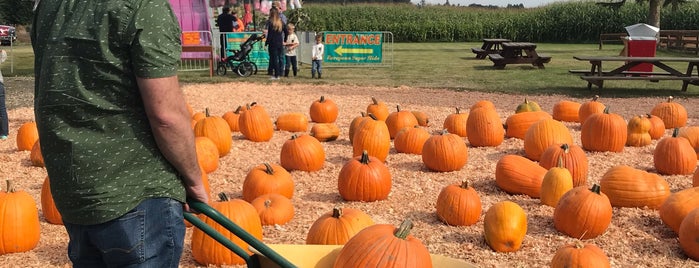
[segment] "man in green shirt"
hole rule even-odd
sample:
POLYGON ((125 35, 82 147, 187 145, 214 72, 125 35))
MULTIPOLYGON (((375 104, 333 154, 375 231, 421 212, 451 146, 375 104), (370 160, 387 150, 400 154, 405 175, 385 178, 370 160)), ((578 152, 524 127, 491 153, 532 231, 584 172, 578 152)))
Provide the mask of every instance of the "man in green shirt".
POLYGON ((186 198, 203 202, 208 201, 197 162, 189 115, 176 73, 181 51, 179 24, 167 0, 120 0, 98 1, 58 0, 36 0, 35 15, 31 34, 35 57, 35 115, 52 193, 69 235, 68 253, 74 267, 177 267, 183 246, 185 229, 182 211, 186 198))

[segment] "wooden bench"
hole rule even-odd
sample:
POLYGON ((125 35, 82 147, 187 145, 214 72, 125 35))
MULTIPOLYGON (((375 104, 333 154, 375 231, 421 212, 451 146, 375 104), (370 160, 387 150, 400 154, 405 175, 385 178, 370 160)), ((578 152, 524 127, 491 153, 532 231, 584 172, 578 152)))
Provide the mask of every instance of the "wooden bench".
POLYGON ((502 55, 498 54, 489 54, 488 56, 490 60, 494 63, 494 66, 498 69, 503 69, 506 65, 505 61, 504 63, 505 58, 502 55))
MULTIPOLYGON (((652 72, 632 71, 625 71, 621 72, 621 74, 629 76, 646 76, 650 75, 653 76, 672 75, 672 74, 665 72, 652 72)), ((572 74, 579 74, 590 75, 591 70, 569 70, 568 72, 572 74)), ((607 71, 603 71, 602 74, 608 74, 611 72, 607 71)))
POLYGON ((653 82, 657 82, 661 80, 678 80, 683 81, 682 91, 686 91, 689 84, 695 85, 699 85, 699 58, 671 57, 610 57, 588 56, 575 56, 575 60, 588 61, 591 65, 590 71, 574 70, 570 70, 571 73, 579 73, 583 74, 580 78, 588 82, 588 89, 591 89, 593 84, 602 89, 604 80, 644 80, 653 82), (642 72, 630 70, 635 66, 640 64, 652 64, 666 72, 642 72), (610 71, 603 71, 602 66, 603 62, 623 62, 622 66, 616 68, 610 71), (666 64, 671 62, 681 62, 687 64, 687 70, 684 72, 666 64))
POLYGON ((546 55, 539 55, 536 51, 536 44, 527 42, 508 42, 502 44, 503 51, 498 54, 489 54, 489 59, 493 61, 495 69, 503 69, 508 64, 530 64, 539 68, 544 69, 544 63, 547 63, 551 61, 551 57, 546 55))
POLYGON ((510 39, 494 38, 485 38, 481 40, 484 42, 480 48, 477 47, 471 48, 471 51, 476 54, 476 58, 483 59, 490 54, 499 53, 502 51, 501 44, 505 42, 510 42, 510 39))
POLYGON ((668 49, 684 51, 693 51, 699 56, 699 30, 659 30, 659 36, 658 47, 668 49))
POLYGON ((623 43, 622 38, 628 36, 628 34, 626 33, 601 33, 599 37, 599 48, 597 49, 601 50, 604 42, 614 42, 623 43))

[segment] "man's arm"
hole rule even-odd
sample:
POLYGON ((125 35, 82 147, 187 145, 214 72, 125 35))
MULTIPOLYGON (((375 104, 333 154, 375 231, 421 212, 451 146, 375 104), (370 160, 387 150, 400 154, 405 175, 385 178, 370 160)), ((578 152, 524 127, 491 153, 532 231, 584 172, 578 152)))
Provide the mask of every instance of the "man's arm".
POLYGON ((182 92, 179 87, 177 76, 150 79, 142 78, 136 78, 145 108, 155 139, 160 150, 165 157, 179 172, 184 177, 183 182, 189 198, 206 203, 208 202, 208 197, 203 184, 201 170, 198 164, 190 115, 186 108, 186 103, 182 92))

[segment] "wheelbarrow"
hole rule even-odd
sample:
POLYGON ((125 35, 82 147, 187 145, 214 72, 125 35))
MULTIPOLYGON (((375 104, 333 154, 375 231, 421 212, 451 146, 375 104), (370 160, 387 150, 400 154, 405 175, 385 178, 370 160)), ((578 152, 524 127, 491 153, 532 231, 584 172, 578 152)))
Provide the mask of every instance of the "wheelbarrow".
MULTIPOLYGON (((309 267, 318 268, 332 268, 335 261, 343 245, 304 245, 274 244, 266 245, 230 220, 208 205, 200 202, 187 202, 191 208, 209 217, 250 245, 250 249, 254 254, 251 256, 244 250, 210 226, 205 223, 192 213, 185 213, 184 217, 197 228, 199 228, 204 232, 245 260, 248 267, 255 268, 285 268, 298 267, 305 268, 309 267)), ((435 254, 431 254, 433 267, 448 268, 466 268, 477 267, 474 265, 464 261, 435 254)))

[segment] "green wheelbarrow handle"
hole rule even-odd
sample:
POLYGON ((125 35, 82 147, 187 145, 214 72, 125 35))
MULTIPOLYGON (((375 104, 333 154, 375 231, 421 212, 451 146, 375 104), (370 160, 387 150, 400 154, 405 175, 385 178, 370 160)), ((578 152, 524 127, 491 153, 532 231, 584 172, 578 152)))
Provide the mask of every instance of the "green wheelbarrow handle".
MULTIPOLYGON (((204 203, 195 201, 188 201, 190 208, 207 216, 247 243, 252 247, 269 259, 278 265, 283 268, 293 268, 297 267, 239 226, 210 206, 204 203)), ((205 223, 194 214, 185 212, 184 215, 185 219, 208 235, 245 260, 248 267, 260 267, 259 260, 250 256, 246 251, 234 243, 229 239, 213 228, 205 223)))

